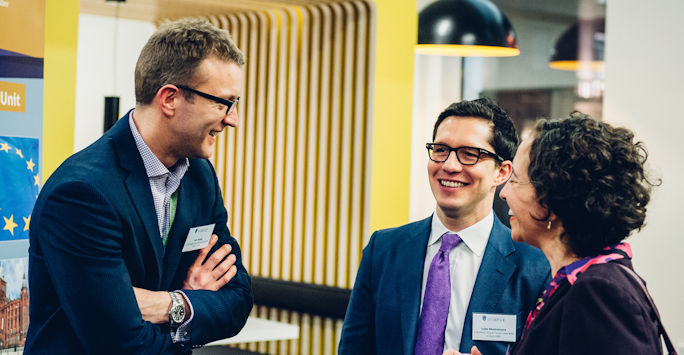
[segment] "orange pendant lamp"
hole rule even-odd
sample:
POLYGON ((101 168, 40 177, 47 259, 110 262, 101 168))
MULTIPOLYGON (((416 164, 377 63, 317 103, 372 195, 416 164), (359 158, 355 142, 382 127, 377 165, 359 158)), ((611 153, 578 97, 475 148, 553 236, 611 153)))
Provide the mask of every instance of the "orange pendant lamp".
POLYGON ((549 65, 553 69, 573 71, 584 71, 599 72, 604 70, 605 22, 605 18, 598 18, 596 19, 587 19, 578 21, 566 30, 558 39, 553 49, 549 65))

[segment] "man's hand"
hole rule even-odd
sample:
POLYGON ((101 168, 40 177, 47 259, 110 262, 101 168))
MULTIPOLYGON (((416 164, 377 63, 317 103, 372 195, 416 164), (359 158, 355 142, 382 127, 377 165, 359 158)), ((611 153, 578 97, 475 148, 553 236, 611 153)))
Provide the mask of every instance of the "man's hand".
POLYGON ((446 350, 442 355, 482 355, 482 353, 478 350, 476 346, 473 346, 471 349, 471 353, 469 354, 463 354, 455 350, 451 349, 446 350))
POLYGON ((237 268, 234 264, 237 257, 233 254, 228 255, 231 251, 231 246, 227 243, 218 249, 203 263, 202 263, 219 238, 214 234, 211 238, 209 243, 205 248, 201 249, 194 263, 189 268, 182 288, 196 290, 200 289, 216 291, 229 282, 237 274, 237 268))
POLYGON ((143 320, 156 324, 168 323, 169 319, 169 311, 171 304, 171 297, 169 293, 164 291, 151 291, 144 289, 133 287, 133 289, 143 320))

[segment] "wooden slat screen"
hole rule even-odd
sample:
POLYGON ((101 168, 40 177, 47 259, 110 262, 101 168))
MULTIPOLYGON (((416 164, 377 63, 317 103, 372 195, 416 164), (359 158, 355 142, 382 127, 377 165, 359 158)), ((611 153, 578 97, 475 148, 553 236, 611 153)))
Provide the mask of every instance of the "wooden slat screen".
MULTIPOLYGON (((298 1, 270 2, 262 8, 206 17, 214 24, 229 31, 247 58, 242 98, 239 107, 240 125, 219 136, 213 161, 222 188, 229 217, 229 226, 242 248, 243 260, 250 274, 277 279, 349 288, 353 285, 362 250, 369 237, 371 107, 374 64, 374 5, 370 1, 351 0, 313 3, 298 1)), ((255 306, 252 315, 300 325, 300 340, 241 344, 242 349, 274 354, 336 354, 343 321, 259 306, 255 306)))

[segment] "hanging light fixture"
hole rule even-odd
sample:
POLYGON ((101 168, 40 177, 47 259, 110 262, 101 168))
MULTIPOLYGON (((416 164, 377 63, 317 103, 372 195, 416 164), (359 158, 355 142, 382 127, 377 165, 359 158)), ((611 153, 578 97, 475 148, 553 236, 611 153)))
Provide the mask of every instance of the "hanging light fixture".
POLYGON ((605 18, 598 18, 596 19, 584 19, 577 22, 567 29, 558 39, 553 49, 549 65, 553 69, 573 71, 587 71, 596 72, 603 71, 604 67, 605 23, 605 18))
POLYGON ((519 53, 515 31, 506 16, 499 10, 497 6, 488 0, 438 0, 423 9, 419 14, 418 41, 415 53, 440 55, 496 57, 515 56, 519 53))

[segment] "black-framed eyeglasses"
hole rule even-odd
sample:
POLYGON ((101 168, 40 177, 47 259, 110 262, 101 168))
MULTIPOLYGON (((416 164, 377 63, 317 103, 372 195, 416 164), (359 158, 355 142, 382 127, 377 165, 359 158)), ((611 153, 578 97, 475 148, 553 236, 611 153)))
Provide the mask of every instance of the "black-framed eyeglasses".
POLYGON ((485 149, 465 146, 454 148, 444 144, 432 143, 427 143, 426 146, 429 158, 433 161, 440 163, 444 162, 448 159, 451 152, 454 151, 458 160, 462 165, 474 165, 478 163, 481 155, 484 154, 492 157, 500 162, 505 160, 500 156, 485 149))
POLYGON ((217 103, 221 104, 227 107, 226 111, 226 115, 229 115, 234 109, 237 105, 240 99, 239 95, 235 100, 229 100, 214 96, 204 92, 188 87, 184 85, 174 85, 177 87, 184 90, 189 91, 200 96, 213 101, 217 103))

